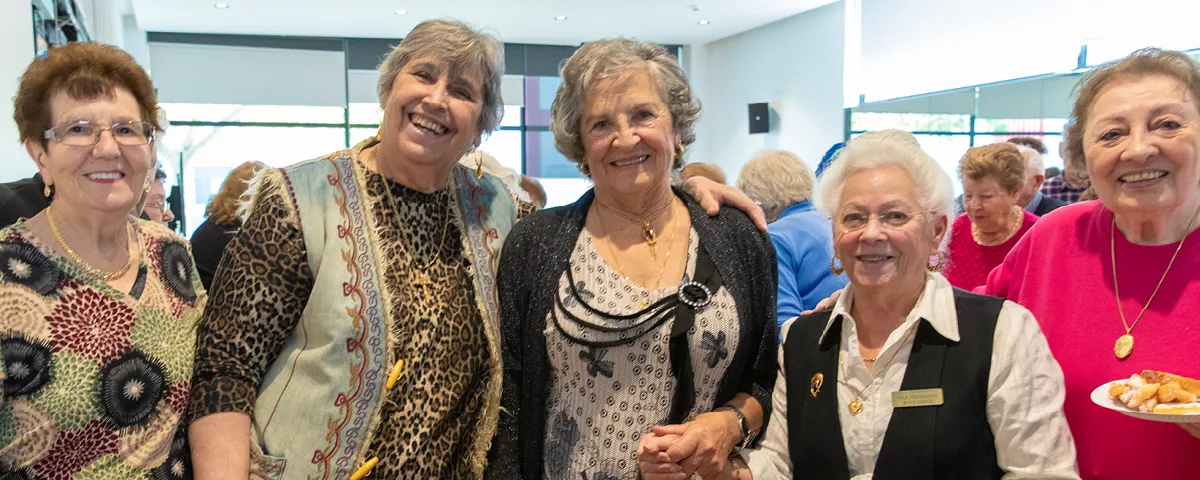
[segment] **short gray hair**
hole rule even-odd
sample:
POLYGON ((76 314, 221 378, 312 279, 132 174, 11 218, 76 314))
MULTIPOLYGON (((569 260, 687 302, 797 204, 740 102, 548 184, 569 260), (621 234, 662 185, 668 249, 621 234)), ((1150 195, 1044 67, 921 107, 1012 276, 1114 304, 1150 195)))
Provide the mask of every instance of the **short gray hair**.
POLYGON ((815 176, 812 170, 794 153, 779 149, 766 149, 760 151, 741 168, 736 186, 752 199, 760 203, 769 221, 774 221, 786 208, 811 198, 814 190, 815 176))
MULTIPOLYGON (((673 131, 680 136, 682 145, 686 147, 695 141, 694 127, 701 109, 699 99, 694 96, 687 78, 677 59, 659 44, 616 38, 587 43, 577 50, 564 64, 561 74, 563 80, 557 92, 551 108, 551 129, 555 138, 555 146, 566 158, 582 166, 585 162, 579 124, 587 91, 595 81, 642 69, 648 71, 654 79, 671 115, 673 131)), ((682 161, 676 161, 674 169, 682 168, 682 161)))
POLYGON ((821 177, 818 189, 817 207, 828 216, 835 219, 841 202, 842 186, 846 177, 858 171, 890 165, 902 167, 908 173, 917 189, 920 208, 936 216, 944 215, 950 218, 954 209, 953 191, 950 177, 931 156, 921 149, 917 140, 912 134, 898 130, 884 130, 864 134, 850 141, 836 161, 821 177))
POLYGON ((461 22, 450 20, 428 20, 420 23, 410 31, 408 35, 388 53, 379 68, 380 73, 377 88, 380 103, 384 108, 396 77, 411 60, 418 58, 429 57, 444 61, 448 64, 451 76, 460 75, 464 72, 478 72, 482 79, 482 109, 478 125, 481 134, 493 132, 498 128, 504 112, 504 103, 501 92, 501 85, 505 69, 503 46, 497 38, 473 29, 461 22))
POLYGON ((1022 155, 1026 162, 1026 172, 1025 179, 1027 180, 1039 174, 1045 175, 1044 159, 1042 154, 1032 148, 1022 145, 1017 145, 1022 155))

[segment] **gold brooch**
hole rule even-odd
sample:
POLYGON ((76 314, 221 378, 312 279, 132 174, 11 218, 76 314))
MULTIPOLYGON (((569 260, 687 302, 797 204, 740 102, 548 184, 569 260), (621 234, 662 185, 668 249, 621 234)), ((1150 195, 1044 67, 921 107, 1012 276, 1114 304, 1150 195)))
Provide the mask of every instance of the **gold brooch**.
POLYGON ((811 396, 815 398, 820 391, 823 384, 824 377, 822 373, 817 373, 813 375, 810 381, 810 392, 811 396))

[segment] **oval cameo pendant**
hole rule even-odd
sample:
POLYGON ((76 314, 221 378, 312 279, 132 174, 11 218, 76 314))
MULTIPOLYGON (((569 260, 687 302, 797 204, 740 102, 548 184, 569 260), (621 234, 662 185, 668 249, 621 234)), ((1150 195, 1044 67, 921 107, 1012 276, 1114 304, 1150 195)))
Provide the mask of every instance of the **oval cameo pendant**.
POLYGON ((1134 344, 1134 338, 1129 334, 1125 334, 1118 338, 1114 346, 1114 353, 1118 359, 1124 359, 1130 356, 1132 352, 1134 344))

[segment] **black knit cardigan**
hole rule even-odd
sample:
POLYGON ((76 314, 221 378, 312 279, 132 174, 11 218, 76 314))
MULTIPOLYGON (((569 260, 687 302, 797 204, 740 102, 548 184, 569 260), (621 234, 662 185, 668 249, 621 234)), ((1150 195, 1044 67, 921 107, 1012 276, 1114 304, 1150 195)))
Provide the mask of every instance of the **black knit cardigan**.
MULTIPOLYGON (((542 478, 549 372, 544 329, 560 277, 567 270, 572 251, 584 227, 587 213, 594 199, 594 192, 588 191, 575 203, 534 213, 519 222, 506 239, 499 267, 498 278, 502 315, 503 389, 498 429, 490 452, 485 478, 505 480, 534 480, 542 478)), ((764 421, 770 417, 772 392, 777 373, 776 348, 776 257, 772 243, 765 233, 758 231, 744 212, 725 207, 715 216, 709 217, 694 199, 678 189, 674 193, 685 202, 702 248, 706 249, 735 301, 740 327, 738 347, 731 364, 718 389, 712 409, 724 404, 740 393, 748 393, 758 400, 764 411, 764 421)))

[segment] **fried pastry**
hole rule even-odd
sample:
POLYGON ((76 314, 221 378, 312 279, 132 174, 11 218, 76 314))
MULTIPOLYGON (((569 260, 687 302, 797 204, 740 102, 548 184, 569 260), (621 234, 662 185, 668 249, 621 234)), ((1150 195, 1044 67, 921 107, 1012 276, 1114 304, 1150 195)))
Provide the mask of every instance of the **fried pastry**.
POLYGON ((1200 413, 1200 381, 1165 372, 1150 370, 1145 370, 1139 374, 1134 374, 1127 380, 1110 384, 1108 392, 1110 398, 1128 408, 1146 412, 1177 414, 1185 414, 1200 413))

